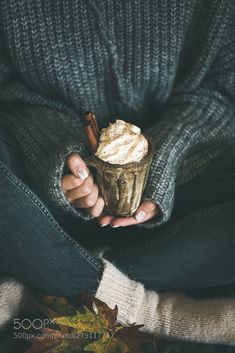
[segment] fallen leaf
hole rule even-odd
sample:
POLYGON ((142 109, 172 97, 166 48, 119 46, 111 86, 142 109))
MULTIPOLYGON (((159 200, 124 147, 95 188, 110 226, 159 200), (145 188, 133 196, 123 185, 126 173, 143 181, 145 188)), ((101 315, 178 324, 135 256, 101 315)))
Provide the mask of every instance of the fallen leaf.
POLYGON ((134 325, 134 324, 130 326, 124 326, 119 330, 117 331, 116 336, 126 344, 129 348, 130 352, 137 353, 143 353, 143 349, 142 344, 153 344, 153 335, 142 331, 138 330, 144 326, 142 325, 134 325))
POLYGON ((92 342, 85 347, 83 351, 91 351, 95 353, 128 353, 130 352, 128 346, 121 340, 115 337, 115 335, 110 335, 109 333, 105 333, 98 341, 92 342))
POLYGON ((96 313, 96 310, 94 310, 94 304, 96 308, 98 313, 106 320, 107 327, 111 329, 114 329, 117 325, 117 319, 118 309, 117 305, 112 309, 104 302, 90 295, 86 295, 84 294, 81 298, 81 299, 84 303, 84 304, 88 309, 94 313, 96 313))
POLYGON ((70 353, 74 353, 74 350, 78 351, 82 351, 85 344, 80 338, 76 340, 77 339, 65 339, 64 336, 74 333, 70 330, 63 328, 59 330, 55 330, 48 328, 42 328, 39 337, 37 332, 33 338, 28 339, 28 341, 33 343, 31 347, 27 351, 27 353, 65 353, 63 352, 70 353))
POLYGON ((95 314, 86 307, 84 307, 84 313, 81 313, 81 312, 77 310, 75 314, 71 316, 66 316, 58 317, 53 320, 53 322, 57 324, 62 325, 76 329, 77 332, 92 332, 96 333, 99 332, 103 332, 107 327, 107 320, 101 315, 99 315, 95 314))
POLYGON ((63 297, 56 296, 46 295, 39 293, 38 293, 36 297, 36 305, 42 305, 49 310, 53 310, 53 311, 58 313, 61 315, 71 315, 76 311, 76 307, 70 303, 70 302, 67 298, 63 297))
POLYGON ((83 352, 106 353, 145 353, 142 344, 147 343, 153 343, 153 335, 148 334, 138 330, 144 325, 136 325, 134 324, 126 326, 117 322, 118 309, 117 305, 112 309, 105 303, 90 295, 83 293, 79 301, 79 305, 75 305, 65 298, 43 295, 38 295, 36 306, 47 318, 52 320, 52 324, 40 330, 40 336, 35 335, 29 340, 33 344, 26 353, 78 353, 83 352))

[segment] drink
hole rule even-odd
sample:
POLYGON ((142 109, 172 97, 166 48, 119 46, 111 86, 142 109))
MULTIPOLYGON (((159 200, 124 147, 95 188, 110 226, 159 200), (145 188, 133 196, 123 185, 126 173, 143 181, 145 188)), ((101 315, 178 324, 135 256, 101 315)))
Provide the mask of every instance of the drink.
POLYGON ((107 128, 101 131, 99 146, 95 154, 91 155, 86 161, 88 165, 95 167, 96 171, 96 181, 100 189, 100 192, 105 202, 105 211, 112 215, 124 217, 128 217, 134 214, 140 204, 142 195, 145 187, 152 158, 153 152, 153 146, 149 139, 140 133, 140 129, 134 125, 126 123, 121 120, 117 120, 116 123, 112 124, 107 128))

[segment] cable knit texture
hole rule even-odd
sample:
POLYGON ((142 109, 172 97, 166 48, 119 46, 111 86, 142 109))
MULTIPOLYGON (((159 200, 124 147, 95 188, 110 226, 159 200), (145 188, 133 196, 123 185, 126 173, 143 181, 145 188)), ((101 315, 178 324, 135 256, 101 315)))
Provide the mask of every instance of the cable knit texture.
POLYGON ((235 132, 234 106, 235 90, 235 8, 234 1, 226 0, 158 0, 154 1, 130 0, 123 1, 103 0, 57 0, 53 1, 31 0, 0 0, 0 112, 1 122, 14 136, 21 148, 29 174, 35 186, 41 190, 57 205, 85 219, 91 218, 83 212, 69 205, 63 194, 60 183, 65 169, 65 159, 70 152, 75 151, 84 156, 87 152, 81 132, 81 118, 85 110, 90 109, 96 112, 100 127, 104 127, 116 118, 124 119, 140 126, 152 139, 155 145, 155 154, 143 199, 156 201, 162 212, 162 216, 142 224, 145 228, 157 226, 169 219, 174 203, 174 193, 176 185, 186 182, 204 169, 210 160, 217 157, 234 138, 235 132))
POLYGON ((125 275, 115 266, 107 260, 103 258, 104 268, 103 275, 100 282, 95 296, 106 303, 112 308, 118 305, 118 321, 123 324, 131 324, 135 323, 144 325, 140 330, 152 333, 157 337, 169 337, 200 342, 215 343, 223 343, 235 345, 235 298, 223 298, 196 300, 187 296, 183 293, 161 293, 159 294, 154 291, 145 289, 141 283, 132 280, 125 275))

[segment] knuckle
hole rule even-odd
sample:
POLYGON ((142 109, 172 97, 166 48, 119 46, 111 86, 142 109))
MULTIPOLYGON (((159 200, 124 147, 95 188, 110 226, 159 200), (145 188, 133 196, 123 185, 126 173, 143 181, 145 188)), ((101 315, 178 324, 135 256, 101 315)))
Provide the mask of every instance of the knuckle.
POLYGON ((90 213, 92 216, 96 218, 100 216, 99 215, 101 214, 101 211, 97 209, 92 209, 90 213))
POLYGON ((67 158, 67 163, 74 163, 72 162, 77 161, 78 157, 78 155, 74 153, 71 153, 67 158))
POLYGON ((92 186, 87 184, 84 184, 83 187, 83 191, 84 195, 87 195, 91 193, 92 191, 92 186))
POLYGON ((68 202, 71 203, 73 202, 73 200, 69 195, 65 195, 68 202))
POLYGON ((66 198, 69 203, 74 204, 72 203, 76 202, 77 198, 77 196, 75 192, 71 190, 69 190, 69 191, 65 193, 66 198))
POLYGON ((86 201, 86 204, 88 208, 93 207, 95 205, 96 201, 96 200, 95 196, 91 195, 93 196, 88 197, 86 201))
POLYGON ((104 206, 104 201, 102 197, 98 196, 98 198, 97 198, 95 206, 92 208, 91 208, 90 212, 92 216, 96 218, 100 216, 103 210, 104 206))
POLYGON ((80 182, 77 178, 73 177, 72 176, 70 183, 71 181, 71 186, 73 189, 77 188, 80 184, 80 182))
POLYGON ((93 189, 93 181, 92 177, 88 177, 83 183, 83 187, 82 185, 84 195, 87 195, 91 193, 93 189))
POLYGON ((155 203, 151 202, 149 202, 147 208, 148 211, 151 212, 155 210, 156 208, 156 207, 155 203))
POLYGON ((158 207, 157 206, 157 205, 153 203, 152 206, 152 211, 156 211, 158 207))

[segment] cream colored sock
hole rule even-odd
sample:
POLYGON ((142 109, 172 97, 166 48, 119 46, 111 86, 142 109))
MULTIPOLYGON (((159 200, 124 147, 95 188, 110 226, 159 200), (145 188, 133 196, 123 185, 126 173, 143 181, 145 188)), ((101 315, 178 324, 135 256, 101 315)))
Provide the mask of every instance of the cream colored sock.
POLYGON ((211 343, 222 343, 235 345, 235 298, 221 298, 202 300, 196 300, 189 297, 182 293, 163 293, 159 294, 151 290, 146 290, 142 284, 130 279, 115 266, 106 259, 102 259, 104 264, 104 271, 95 296, 113 309, 117 303, 118 309, 118 322, 125 324, 142 324, 145 326, 140 330, 152 333, 157 336, 163 336, 193 341, 211 343))

